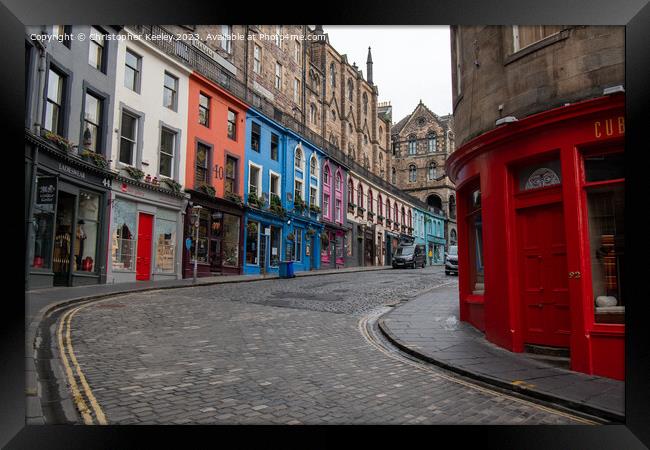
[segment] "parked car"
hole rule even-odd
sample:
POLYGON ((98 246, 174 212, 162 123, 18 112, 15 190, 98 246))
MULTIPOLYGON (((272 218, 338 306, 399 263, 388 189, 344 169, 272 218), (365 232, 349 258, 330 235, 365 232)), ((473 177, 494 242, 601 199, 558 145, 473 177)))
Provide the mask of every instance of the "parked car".
POLYGON ((450 246, 449 251, 445 253, 445 274, 449 276, 452 272, 458 275, 458 246, 450 246))
POLYGON ((392 260, 392 268, 405 267, 409 267, 414 268, 419 267, 424 268, 426 264, 426 253, 425 246, 420 244, 413 244, 409 245, 403 245, 399 246, 392 260))

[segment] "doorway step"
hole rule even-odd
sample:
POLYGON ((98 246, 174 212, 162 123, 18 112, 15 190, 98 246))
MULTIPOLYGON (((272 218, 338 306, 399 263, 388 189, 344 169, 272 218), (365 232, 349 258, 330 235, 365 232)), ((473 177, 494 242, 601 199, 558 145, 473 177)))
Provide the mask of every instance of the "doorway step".
POLYGON ((570 352, 568 348, 543 346, 539 345, 525 344, 524 349, 528 357, 554 366, 566 369, 570 369, 570 352))

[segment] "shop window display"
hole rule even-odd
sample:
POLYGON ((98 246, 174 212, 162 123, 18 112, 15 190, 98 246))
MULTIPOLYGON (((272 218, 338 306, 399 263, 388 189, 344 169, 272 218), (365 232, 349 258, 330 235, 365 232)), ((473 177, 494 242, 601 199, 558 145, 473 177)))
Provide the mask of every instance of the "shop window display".
POLYGON ((40 205, 36 203, 34 206, 33 226, 34 232, 34 243, 32 263, 31 266, 35 268, 49 269, 51 266, 52 244, 52 237, 54 221, 54 210, 53 205, 48 204, 44 205, 40 205))
POLYGON ((79 197, 78 217, 76 227, 75 243, 74 247, 75 265, 75 270, 79 271, 92 272, 96 271, 96 266, 95 268, 98 230, 99 226, 98 222, 99 218, 99 195, 81 191, 79 197))
POLYGON ((469 213, 466 219, 468 226, 468 245, 470 264, 470 289, 474 295, 484 295, 484 277, 483 254, 482 224, 481 201, 481 191, 477 189, 470 192, 468 200, 468 209, 469 213))
POLYGON ((232 267, 239 267, 239 241, 240 217, 228 214, 224 214, 223 219, 223 240, 222 244, 223 258, 223 266, 232 267))
POLYGON ((201 209, 199 215, 199 220, 198 239, 197 241, 198 245, 196 253, 196 258, 199 263, 208 263, 208 234, 209 218, 208 213, 206 209, 201 209))
POLYGON ((623 155, 619 153, 600 157, 585 158, 585 182, 589 228, 589 240, 593 297, 596 323, 624 323, 625 302, 623 296, 624 252, 624 204, 625 198, 623 172, 623 155))
POLYGON ((271 232, 270 243, 271 241, 270 250, 270 267, 278 267, 280 262, 281 240, 281 229, 277 227, 271 226, 271 232))
POLYGON ((246 228, 247 232, 246 247, 246 264, 258 265, 259 235, 259 222, 249 221, 246 228))
POLYGON ((294 261, 301 262, 302 260, 302 228, 296 228, 294 232, 295 236, 294 257, 294 261))
POLYGON ((112 236, 112 262, 114 270, 135 270, 136 230, 136 204, 116 198, 114 204, 112 214, 112 227, 113 231, 112 236))
POLYGON ((157 218, 155 226, 156 251, 156 255, 155 259, 156 263, 155 267, 158 272, 169 272, 173 273, 175 268, 174 265, 175 255, 176 229, 177 223, 174 221, 157 218))

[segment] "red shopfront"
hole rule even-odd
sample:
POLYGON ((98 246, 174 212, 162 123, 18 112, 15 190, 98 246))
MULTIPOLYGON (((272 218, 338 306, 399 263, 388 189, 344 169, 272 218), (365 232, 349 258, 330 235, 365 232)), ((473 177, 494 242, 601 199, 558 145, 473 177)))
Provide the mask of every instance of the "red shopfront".
POLYGON ((460 318, 483 331, 489 341, 515 352, 522 352, 530 345, 568 349, 571 370, 624 380, 625 299, 623 295, 624 258, 624 95, 616 94, 549 110, 487 132, 459 148, 448 160, 447 169, 457 188, 460 318))

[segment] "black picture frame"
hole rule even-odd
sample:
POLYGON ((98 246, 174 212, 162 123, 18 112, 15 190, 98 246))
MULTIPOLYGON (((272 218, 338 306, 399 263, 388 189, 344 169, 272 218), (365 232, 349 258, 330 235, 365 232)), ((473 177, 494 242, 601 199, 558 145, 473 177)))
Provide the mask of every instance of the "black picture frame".
MULTIPOLYGON (((78 0, 62 2, 47 0, 4 0, 0 6, 0 31, 3 61, 0 79, 2 106, 0 113, 5 130, 4 155, 6 167, 17 167, 24 142, 25 77, 22 69, 25 59, 25 25, 45 24, 176 23, 305 23, 426 25, 431 24, 578 24, 626 26, 626 111, 627 135, 626 195, 629 250, 637 264, 629 264, 629 292, 639 294, 637 301, 629 301, 626 312, 626 424, 594 427, 579 426, 389 427, 257 427, 254 431, 248 427, 162 426, 158 427, 110 426, 25 426, 25 319, 24 289, 19 284, 24 267, 10 255, 25 255, 19 239, 5 237, 6 267, 4 292, 15 288, 15 295, 3 295, 2 356, 0 410, 0 445, 7 448, 115 448, 150 447, 159 439, 169 444, 180 443, 198 445, 205 439, 213 445, 229 445, 226 435, 236 434, 236 447, 247 448, 259 439, 267 444, 276 438, 283 447, 292 439, 305 440, 309 446, 340 446, 342 439, 338 432, 368 435, 365 445, 397 438, 404 445, 441 445, 457 447, 474 444, 490 448, 536 449, 549 448, 594 449, 632 449, 650 446, 650 352, 648 342, 646 279, 648 236, 639 229, 647 223, 640 215, 645 208, 640 199, 648 188, 641 172, 646 168, 643 159, 648 149, 645 129, 650 101, 650 50, 650 6, 647 0, 547 0, 541 3, 530 0, 495 0, 480 2, 460 0, 377 2, 366 0, 354 2, 336 1, 279 5, 271 2, 250 8, 237 3, 183 2, 168 0, 134 2, 130 0, 78 0)), ((8 170, 5 176, 5 226, 14 231, 25 225, 9 204, 21 202, 21 189, 12 189, 20 171, 8 170)))

